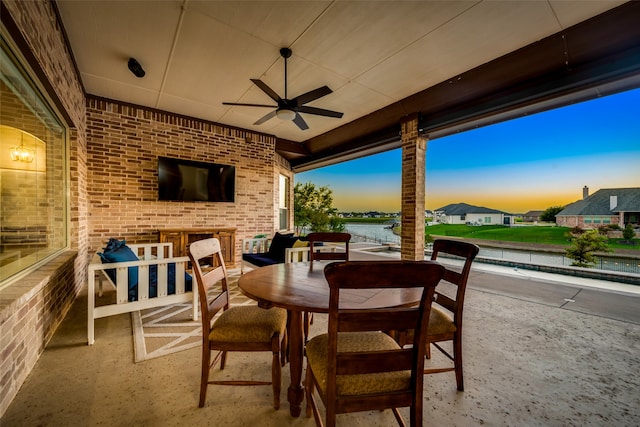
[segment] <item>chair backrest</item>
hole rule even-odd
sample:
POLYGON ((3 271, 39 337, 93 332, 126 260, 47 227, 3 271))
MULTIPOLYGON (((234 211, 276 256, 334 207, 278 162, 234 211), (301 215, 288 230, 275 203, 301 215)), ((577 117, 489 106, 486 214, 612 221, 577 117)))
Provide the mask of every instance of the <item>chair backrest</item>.
MULTIPOLYGON (((336 376, 412 370, 411 383, 407 389, 393 394, 398 407, 408 405, 417 394, 422 392, 424 363, 426 347, 426 334, 430 311, 436 286, 443 276, 445 270, 442 265, 431 261, 354 261, 333 263, 325 267, 325 275, 330 287, 328 339, 327 397, 336 396, 336 376), (419 305, 379 309, 369 309, 349 310, 340 308, 340 294, 343 289, 381 289, 384 288, 422 288, 422 295, 419 305), (339 332, 384 331, 394 329, 412 329, 416 330, 412 347, 391 350, 337 354, 337 337, 339 332)), ((380 396, 372 395, 371 400, 379 399, 380 396)))
POLYGON ((352 236, 348 233, 336 232, 315 232, 307 235, 310 250, 309 257, 310 267, 312 268, 314 260, 340 260, 349 261, 349 242, 352 236), (329 251, 318 250, 318 243, 344 243, 345 251, 337 251, 333 250, 329 251))
POLYGON ((229 299, 227 283, 227 273, 222 254, 219 240, 216 238, 209 238, 193 242, 189 246, 189 251, 188 255, 191 261, 194 275, 197 283, 201 312, 203 339, 208 339, 211 326, 211 322, 216 313, 222 309, 225 310, 229 308, 229 299), (219 282, 221 283, 220 291, 217 295, 208 291, 219 282), (213 258, 214 265, 209 264, 213 258), (205 265, 200 264, 204 259, 205 265))
POLYGON ((445 308, 453 313, 454 323, 459 327, 461 327, 464 304, 464 298, 468 279, 472 263, 479 251, 479 247, 477 245, 461 241, 442 239, 436 239, 433 244, 433 250, 431 260, 437 260, 440 255, 451 256, 451 257, 464 260, 464 264, 459 272, 447 267, 442 280, 450 283, 456 287, 454 293, 455 295, 443 293, 440 289, 436 290, 436 303, 445 308))

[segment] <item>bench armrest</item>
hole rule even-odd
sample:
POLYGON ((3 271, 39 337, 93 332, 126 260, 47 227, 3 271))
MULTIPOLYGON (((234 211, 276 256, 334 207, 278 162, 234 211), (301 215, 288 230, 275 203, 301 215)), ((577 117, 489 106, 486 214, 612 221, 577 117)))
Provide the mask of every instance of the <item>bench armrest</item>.
POLYGON ((305 262, 309 261, 309 257, 310 247, 298 247, 294 248, 285 248, 285 263, 300 262, 305 262))
POLYGON ((268 252, 271 242, 272 238, 251 238, 247 239, 241 239, 241 252, 244 254, 265 253, 268 252))

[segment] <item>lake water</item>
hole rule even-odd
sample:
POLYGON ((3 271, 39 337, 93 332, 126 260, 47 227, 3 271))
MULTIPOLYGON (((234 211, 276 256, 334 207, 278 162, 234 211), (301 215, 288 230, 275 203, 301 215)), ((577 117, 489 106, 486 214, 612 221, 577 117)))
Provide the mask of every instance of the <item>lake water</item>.
POLYGON ((352 241, 356 242, 360 242, 364 241, 380 243, 389 243, 400 244, 400 236, 393 234, 392 230, 385 227, 388 227, 383 224, 372 224, 350 223, 345 223, 346 231, 352 235, 352 241))
MULTIPOLYGON (((548 265, 567 266, 571 265, 572 260, 561 254, 557 254, 529 251, 493 248, 482 248, 478 256, 502 259, 518 262, 522 262, 537 265, 548 265)), ((387 228, 385 224, 373 224, 345 223, 346 231, 352 234, 352 241, 357 242, 373 242, 381 244, 386 243, 400 244, 400 236, 393 234, 392 230, 387 228)), ((640 273, 640 261, 621 258, 609 257, 597 257, 597 262, 594 268, 603 270, 607 270, 631 273, 640 273)))

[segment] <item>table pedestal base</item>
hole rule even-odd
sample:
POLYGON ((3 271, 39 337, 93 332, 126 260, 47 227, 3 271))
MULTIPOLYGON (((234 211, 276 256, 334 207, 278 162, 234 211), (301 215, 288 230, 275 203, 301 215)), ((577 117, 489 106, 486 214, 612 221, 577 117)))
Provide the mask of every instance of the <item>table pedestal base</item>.
POLYGON ((301 404, 304 398, 304 388, 302 381, 303 360, 304 356, 302 322, 302 312, 293 310, 289 312, 290 319, 289 326, 289 356, 290 366, 291 384, 288 390, 288 400, 290 404, 290 412, 293 417, 299 417, 301 410, 301 404))

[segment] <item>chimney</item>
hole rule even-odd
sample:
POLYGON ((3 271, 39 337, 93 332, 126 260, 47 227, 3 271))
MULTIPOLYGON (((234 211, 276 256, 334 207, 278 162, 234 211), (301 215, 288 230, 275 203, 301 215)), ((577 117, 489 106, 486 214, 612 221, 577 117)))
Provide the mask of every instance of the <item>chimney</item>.
POLYGON ((610 198, 610 210, 612 210, 616 208, 617 206, 617 195, 611 195, 610 198))
POLYGON ((586 199, 589 195, 589 188, 586 186, 584 186, 583 189, 583 199, 586 199))

